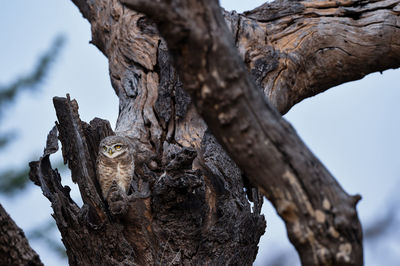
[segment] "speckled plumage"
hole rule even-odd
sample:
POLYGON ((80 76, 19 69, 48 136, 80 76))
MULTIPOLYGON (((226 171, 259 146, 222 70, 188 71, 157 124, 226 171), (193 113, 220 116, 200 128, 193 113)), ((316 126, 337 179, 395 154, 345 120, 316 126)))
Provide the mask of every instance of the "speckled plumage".
POLYGON ((114 179, 123 192, 127 192, 134 174, 134 159, 132 146, 127 138, 120 136, 110 136, 105 138, 100 142, 97 160, 97 174, 103 195, 106 200, 110 189, 114 179))

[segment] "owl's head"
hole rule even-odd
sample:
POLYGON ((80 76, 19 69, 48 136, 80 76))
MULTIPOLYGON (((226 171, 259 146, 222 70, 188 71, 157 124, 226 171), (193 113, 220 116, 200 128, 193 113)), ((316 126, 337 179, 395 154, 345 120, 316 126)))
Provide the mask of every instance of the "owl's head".
POLYGON ((125 137, 117 136, 108 136, 101 141, 99 147, 99 153, 100 153, 109 158, 115 158, 119 156, 128 152, 129 152, 129 143, 125 137))

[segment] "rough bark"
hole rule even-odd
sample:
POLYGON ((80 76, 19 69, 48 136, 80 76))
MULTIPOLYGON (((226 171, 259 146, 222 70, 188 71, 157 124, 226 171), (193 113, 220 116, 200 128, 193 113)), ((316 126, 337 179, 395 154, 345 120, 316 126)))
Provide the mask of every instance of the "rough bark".
POLYGON ((227 28, 219 7, 217 1, 187 1, 151 2, 136 0, 123 0, 129 6, 150 16, 157 24, 159 30, 166 41, 186 90, 189 92, 199 112, 215 136, 231 157, 236 162, 253 184, 257 186, 272 203, 285 222, 290 240, 295 246, 304 265, 361 265, 363 261, 361 228, 355 208, 360 196, 348 196, 327 170, 310 151, 292 128, 263 96, 256 86, 233 45, 233 39, 227 28))
MULTIPOLYGON (((242 15, 224 12, 225 22, 221 16, 221 11, 215 1, 170 1, 169 6, 160 1, 124 1, 148 13, 158 25, 168 44, 180 77, 170 63, 168 50, 155 25, 148 17, 123 7, 117 0, 72 0, 92 25, 92 42, 108 57, 112 85, 120 101, 120 110, 115 132, 129 137, 136 146, 136 176, 133 183, 134 192, 128 196, 115 193, 112 202, 105 202, 100 195, 94 168, 98 143, 103 137, 114 133, 104 121, 96 120, 89 125, 79 120, 76 102, 63 98, 54 99, 64 156, 81 191, 84 205, 81 209, 69 198, 68 188, 62 187, 57 172, 51 169, 46 151, 40 160, 31 164, 31 176, 50 200, 72 265, 153 264, 227 264, 250 265, 256 256, 258 240, 265 228, 265 222, 260 213, 262 199, 256 190, 249 185, 245 194, 243 181, 249 178, 254 185, 260 186, 286 223, 290 239, 297 249, 304 265, 362 265, 361 229, 355 208, 358 197, 348 196, 321 163, 305 146, 288 123, 283 120, 273 106, 283 113, 296 103, 340 83, 359 78, 370 72, 398 66, 398 1, 306 2, 281 1, 266 5, 242 15), (181 80, 214 134, 244 172, 244 176, 208 131, 183 87, 181 80), (240 56, 234 48, 225 23, 233 34, 240 56), (386 52, 371 55, 372 47, 384 47, 386 52), (262 91, 272 104, 264 103, 262 91), (256 204, 251 210, 248 199, 256 204), (385 38, 374 37, 382 33, 385 38)), ((49 136, 50 144, 56 139, 54 130, 49 136)))
POLYGON ((49 133, 44 153, 40 160, 30 163, 30 178, 35 184, 40 186, 44 194, 50 201, 54 212, 53 216, 62 235, 62 240, 65 245, 70 265, 113 265, 124 263, 128 265, 134 265, 134 260, 132 248, 123 236, 123 227, 118 224, 112 224, 108 222, 108 216, 103 202, 99 197, 96 188, 92 186, 91 178, 96 178, 89 174, 95 163, 89 154, 96 154, 99 138, 112 134, 109 123, 99 119, 94 119, 90 125, 80 122, 77 111, 78 107, 75 101, 63 98, 55 98, 55 104, 59 121, 60 139, 63 145, 63 154, 69 165, 79 186, 84 204, 81 209, 69 196, 70 188, 61 184, 61 178, 57 170, 52 170, 49 156, 58 150, 58 130, 55 126, 49 133), (71 126, 67 131, 66 125, 71 126), (89 145, 96 142, 97 145, 89 145))
POLYGON ((67 98, 55 97, 54 102, 58 120, 57 127, 50 132, 44 154, 38 162, 31 162, 31 179, 42 188, 44 195, 51 201, 55 218, 67 250, 70 265, 113 265, 218 264, 233 264, 250 265, 254 260, 257 253, 257 244, 265 229, 264 217, 260 215, 262 200, 254 188, 249 191, 255 206, 252 209, 244 192, 241 173, 210 134, 205 133, 198 148, 181 145, 174 140, 169 142, 165 140, 158 155, 153 143, 144 143, 133 134, 130 137, 138 149, 136 169, 137 175, 132 185, 134 191, 128 195, 123 195, 116 192, 107 203, 101 198, 94 168, 100 140, 113 133, 106 121, 95 119, 89 125, 79 120, 77 103, 67 98), (78 184, 84 204, 81 209, 69 198, 69 188, 61 185, 61 179, 57 172, 51 169, 49 156, 57 150, 57 134, 62 143, 63 156, 71 169, 73 178, 78 184))
POLYGON ((287 1, 283 0, 265 4, 240 16, 232 13, 230 20, 237 23, 236 33, 236 43, 243 58, 257 82, 273 105, 283 114, 287 112, 293 105, 308 97, 315 95, 344 82, 360 79, 369 73, 400 67, 400 0, 368 1, 348 0, 330 1, 287 1))
POLYGON ((0 265, 43 265, 38 255, 30 246, 27 239, 22 231, 15 223, 0 204, 0 265))

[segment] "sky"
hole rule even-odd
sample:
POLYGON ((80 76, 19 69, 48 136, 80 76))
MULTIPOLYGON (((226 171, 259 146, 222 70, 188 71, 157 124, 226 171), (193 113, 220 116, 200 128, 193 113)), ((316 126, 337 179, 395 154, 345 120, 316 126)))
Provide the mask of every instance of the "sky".
MULTIPOLYGON (((69 95, 79 101, 81 120, 88 121, 96 117, 109 120, 114 128, 118 112, 118 99, 111 87, 106 59, 97 48, 90 44, 90 25, 81 15, 76 7, 68 0, 19 0, 4 2, 0 11, 0 29, 2 33, 0 44, 0 84, 6 84, 34 68, 38 56, 48 48, 57 35, 62 34, 67 38, 67 42, 49 75, 38 93, 23 92, 16 103, 6 111, 0 125, 0 132, 12 130, 18 132, 18 138, 4 150, 0 152, 0 170, 18 167, 22 164, 38 158, 42 152, 47 134, 56 120, 55 112, 52 104, 52 97, 69 95)), ((399 82, 400 70, 389 70, 384 72, 371 74, 361 80, 344 84, 319 95, 308 99, 295 106, 285 117, 293 124, 298 133, 310 148, 328 168, 349 194, 361 194, 363 198, 358 207, 359 216, 364 226, 383 216, 390 202, 398 200, 397 190, 400 186, 400 142, 398 137, 400 132, 400 106, 397 101, 400 97, 399 82)), ((42 194, 38 187, 31 186, 16 197, 7 197, 0 194, 0 202, 21 228, 26 232, 45 223, 49 218, 52 211, 49 202, 42 194)), ((265 202, 263 211, 267 219, 267 230, 261 240, 259 253, 255 265, 265 265, 265 261, 284 249, 296 257, 294 249, 289 244, 283 224, 269 203, 265 202)), ((381 265, 382 261, 389 266, 400 260, 400 229, 396 228, 378 245, 365 245, 365 266, 381 265)), ((67 265, 41 241, 32 241, 32 245, 46 265, 67 265)), ((240 12, 251 9, 263 3, 263 1, 226 1, 220 3, 228 10, 236 10, 240 12)), ((73 189, 73 198, 78 199, 77 188, 73 189)), ((73 186, 67 177, 63 183, 73 186)), ((56 156, 53 161, 60 160, 60 155, 56 156)), ((294 260, 293 265, 299 265, 298 261, 294 260)), ((50 233, 59 237, 56 231, 50 233)))

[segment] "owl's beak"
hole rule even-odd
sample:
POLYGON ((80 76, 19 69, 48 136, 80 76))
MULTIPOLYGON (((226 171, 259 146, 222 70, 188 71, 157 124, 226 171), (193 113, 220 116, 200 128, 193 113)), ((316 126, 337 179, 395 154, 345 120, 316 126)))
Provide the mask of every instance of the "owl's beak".
POLYGON ((113 153, 112 149, 109 149, 108 151, 109 155, 112 155, 113 153))

